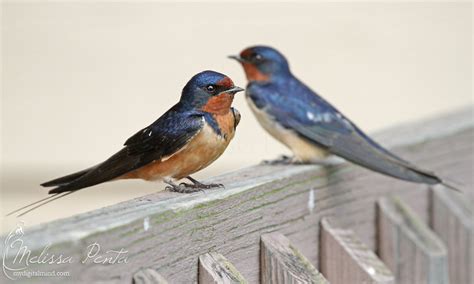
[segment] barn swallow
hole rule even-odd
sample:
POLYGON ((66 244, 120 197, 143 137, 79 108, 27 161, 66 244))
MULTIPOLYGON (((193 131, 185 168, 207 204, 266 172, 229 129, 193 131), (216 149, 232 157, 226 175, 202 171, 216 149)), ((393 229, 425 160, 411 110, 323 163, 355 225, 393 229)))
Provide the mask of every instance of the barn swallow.
POLYGON ((433 173, 419 168, 385 149, 367 135, 332 105, 313 91, 292 74, 287 59, 278 51, 273 48, 265 46, 254 46, 244 50, 237 56, 228 56, 241 64, 248 80, 246 91, 246 99, 261 126, 275 138, 288 147, 294 154, 294 158, 277 161, 277 163, 320 163, 328 154, 334 154, 361 166, 377 172, 403 180, 420 183, 433 184, 446 183, 433 173))
MULTIPOLYGON (((179 102, 154 122, 129 138, 122 149, 105 161, 93 167, 43 183, 43 187, 55 187, 48 192, 53 195, 10 213, 14 213, 45 200, 48 202, 87 187, 93 186, 104 182, 121 179, 141 179, 149 181, 161 180, 168 184, 167 190, 183 193, 188 193, 221 186, 221 184, 204 184, 193 179, 190 175, 206 167, 216 160, 225 150, 234 136, 236 128, 240 120, 240 114, 235 108, 231 107, 235 94, 245 89, 235 86, 230 78, 220 73, 212 71, 204 71, 194 76, 184 87, 179 102), (188 178, 193 184, 182 183, 178 185, 173 181, 188 178), (67 193, 60 196, 55 196, 62 193, 67 193)), ((23 213, 24 214, 44 204, 41 204, 23 213)))

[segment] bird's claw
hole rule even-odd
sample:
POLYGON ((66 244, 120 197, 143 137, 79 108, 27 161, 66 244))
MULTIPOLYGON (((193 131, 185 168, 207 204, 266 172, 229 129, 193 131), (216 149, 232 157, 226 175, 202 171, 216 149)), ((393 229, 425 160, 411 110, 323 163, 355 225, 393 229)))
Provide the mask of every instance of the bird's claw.
POLYGON ((186 187, 193 188, 207 189, 220 188, 224 188, 224 185, 222 184, 206 184, 202 183, 198 182, 200 183, 189 184, 183 183, 179 184, 182 185, 186 187))
POLYGON ((194 187, 192 187, 192 185, 181 183, 181 184, 174 186, 169 185, 165 187, 165 190, 172 192, 183 193, 196 193, 194 192, 202 191, 202 189, 194 187))
POLYGON ((223 188, 224 188, 224 184, 205 184, 201 183, 195 184, 180 183, 179 185, 173 186, 169 185, 165 187, 165 189, 172 192, 185 193, 193 193, 201 191, 204 192, 204 189, 223 188))
POLYGON ((202 184, 198 186, 203 186, 201 187, 207 189, 220 188, 224 188, 224 185, 219 183, 220 184, 202 184))

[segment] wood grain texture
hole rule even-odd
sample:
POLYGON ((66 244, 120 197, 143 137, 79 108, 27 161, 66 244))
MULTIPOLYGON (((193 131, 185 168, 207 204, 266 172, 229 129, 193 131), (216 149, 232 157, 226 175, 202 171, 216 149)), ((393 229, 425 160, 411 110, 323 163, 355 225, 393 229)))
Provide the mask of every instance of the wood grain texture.
POLYGON ((261 238, 260 260, 261 282, 263 284, 284 284, 288 283, 292 284, 301 283, 328 283, 325 279, 314 267, 296 248, 291 245, 289 240, 284 235, 274 232, 276 233, 264 234, 261 238))
POLYGON ((140 270, 133 275, 133 278, 132 283, 135 284, 168 284, 168 282, 155 270, 150 268, 147 268, 140 270))
POLYGON ((398 283, 428 283, 432 284, 437 283, 449 283, 448 277, 447 251, 445 246, 439 238, 430 230, 428 226, 419 219, 408 206, 399 199, 395 197, 381 198, 378 203, 378 227, 379 237, 378 250, 380 257, 387 265, 394 274, 398 283))
POLYGON ((449 274, 450 283, 454 283, 465 284, 474 283, 474 225, 473 202, 457 192, 447 191, 440 188, 434 188, 432 196, 432 229, 446 245, 448 250, 449 274))
POLYGON ((210 252, 199 257, 199 284, 227 284, 248 283, 231 263, 223 256, 219 254, 214 252, 210 252))
MULTIPOLYGON (((171 283, 192 283, 197 281, 198 257, 210 251, 217 251, 227 257, 250 283, 257 283, 259 279, 259 258, 260 236, 265 233, 279 231, 289 238, 291 242, 314 266, 318 268, 319 222, 322 216, 340 217, 341 227, 353 230, 370 249, 376 249, 375 200, 394 193, 408 203, 425 222, 429 221, 430 206, 427 186, 404 182, 377 174, 348 163, 341 163, 328 167, 314 165, 294 166, 256 166, 239 170, 208 181, 225 184, 225 189, 186 195, 162 192, 32 228, 26 230, 22 239, 35 256, 48 244, 52 244, 48 252, 72 256, 74 262, 58 265, 31 264, 30 268, 45 271, 69 271, 72 277, 47 279, 52 282, 101 282, 130 283, 133 273, 144 267, 156 267, 157 271, 171 283), (126 249, 128 264, 102 265, 83 260, 88 246, 95 242, 100 243, 102 252, 112 249, 126 249)), ((402 147, 393 144, 396 153, 422 167, 428 168, 465 184, 463 188, 470 194, 474 194, 471 169, 474 159, 472 110, 454 112, 449 116, 418 124, 412 124, 390 131, 386 136, 404 140, 402 147), (405 129, 417 129, 415 134, 405 129)), ((15 255, 14 251, 6 250, 6 262, 11 262, 15 255)), ((0 248, 4 251, 4 242, 0 242, 0 248)), ((378 139, 382 144, 390 141, 378 139)))
POLYGON ((333 219, 323 218, 321 222, 320 261, 320 271, 330 283, 335 284, 358 283, 394 283, 394 277, 391 272, 379 258, 364 244, 357 237, 352 230, 342 229, 335 224, 338 222, 333 219))

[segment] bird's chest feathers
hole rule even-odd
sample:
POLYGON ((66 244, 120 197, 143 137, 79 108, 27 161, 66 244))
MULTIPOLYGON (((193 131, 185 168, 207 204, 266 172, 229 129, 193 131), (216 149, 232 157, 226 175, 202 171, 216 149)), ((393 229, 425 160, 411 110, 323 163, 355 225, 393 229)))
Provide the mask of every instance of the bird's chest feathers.
POLYGON ((233 112, 229 111, 225 114, 221 115, 214 114, 213 117, 220 131, 218 133, 214 127, 206 120, 205 121, 202 129, 185 147, 184 151, 189 153, 192 152, 192 155, 201 157, 204 159, 210 159, 213 161, 222 154, 234 136, 235 132, 235 121, 233 112))
POLYGON ((186 147, 196 148, 199 152, 206 153, 212 156, 217 152, 219 156, 223 152, 234 136, 235 132, 235 128, 234 123, 235 123, 234 116, 230 110, 226 114, 220 115, 216 114, 212 115, 213 121, 208 120, 204 118, 204 124, 202 129, 189 143, 186 147))
POLYGON ((318 161, 326 157, 328 153, 325 149, 320 148, 306 140, 301 138, 294 130, 283 127, 263 109, 259 109, 255 104, 250 97, 246 97, 249 105, 261 125, 268 133, 291 149, 297 160, 305 162, 313 162, 318 161))
POLYGON ((214 161, 224 152, 234 135, 233 128, 227 128, 226 123, 228 123, 226 118, 218 118, 221 120, 220 125, 222 135, 218 135, 211 125, 209 125, 206 121, 201 131, 180 151, 167 159, 162 161, 161 164, 171 170, 165 175, 179 179, 198 171, 206 167, 214 161))
POLYGON ((235 133, 234 126, 234 119, 232 113, 227 114, 229 115, 215 115, 214 118, 218 126, 220 131, 218 132, 208 123, 206 122, 203 127, 202 131, 190 142, 191 146, 194 142, 199 145, 201 144, 205 147, 202 147, 202 152, 209 154, 210 156, 214 156, 216 154, 220 155, 225 149, 233 138, 235 133))
MULTIPOLYGON (((222 139, 222 138, 227 141, 227 143, 234 137, 236 125, 235 126, 236 120, 233 113, 230 110, 226 113, 221 115, 217 114, 212 115, 213 118, 215 123, 214 128, 212 129, 217 136, 222 139)), ((209 123, 206 122, 207 125, 210 126, 209 123)))

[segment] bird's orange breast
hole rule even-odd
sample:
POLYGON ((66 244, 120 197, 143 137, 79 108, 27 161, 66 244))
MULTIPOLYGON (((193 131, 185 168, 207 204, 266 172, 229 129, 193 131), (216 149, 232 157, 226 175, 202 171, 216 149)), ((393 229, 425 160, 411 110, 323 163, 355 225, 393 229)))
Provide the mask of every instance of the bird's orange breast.
POLYGON ((234 136, 235 130, 235 121, 233 112, 229 111, 225 114, 221 115, 213 115, 221 130, 222 135, 218 135, 206 121, 203 127, 197 135, 188 142, 189 143, 175 153, 169 156, 153 162, 125 175, 121 178, 138 178, 148 180, 157 180, 165 178, 171 178, 180 179, 192 174, 208 166, 219 157, 223 153, 234 136))

